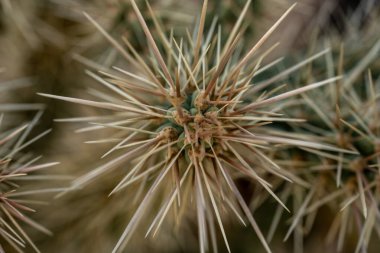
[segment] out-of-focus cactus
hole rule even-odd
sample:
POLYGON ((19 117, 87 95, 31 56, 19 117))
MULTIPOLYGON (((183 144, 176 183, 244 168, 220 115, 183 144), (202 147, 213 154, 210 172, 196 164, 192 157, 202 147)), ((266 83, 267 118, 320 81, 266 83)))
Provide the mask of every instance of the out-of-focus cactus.
MULTIPOLYGON (((51 236, 51 232, 27 216, 35 211, 33 206, 43 203, 37 197, 41 193, 49 190, 41 188, 41 180, 44 176, 38 177, 38 171, 49 168, 57 163, 40 163, 41 157, 35 157, 30 152, 24 151, 32 144, 48 133, 50 131, 46 131, 33 138, 29 138, 31 132, 37 123, 43 111, 39 111, 31 122, 19 125, 9 121, 13 118, 7 116, 10 114, 25 109, 39 110, 42 106, 38 105, 19 104, 5 103, 2 98, 0 101, 0 228, 0 251, 5 252, 24 252, 24 250, 39 252, 37 247, 31 238, 24 230, 26 226, 30 226, 37 230, 51 236)), ((13 88, 10 82, 6 83, 2 82, 0 85, 0 91, 2 97, 8 89, 13 88)))

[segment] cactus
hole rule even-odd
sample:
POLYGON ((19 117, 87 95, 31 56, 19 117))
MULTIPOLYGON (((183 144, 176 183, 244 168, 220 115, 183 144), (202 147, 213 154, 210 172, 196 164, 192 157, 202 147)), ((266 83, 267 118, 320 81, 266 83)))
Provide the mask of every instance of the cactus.
MULTIPOLYGON (((289 12, 291 7, 259 41, 246 52, 240 53, 239 47, 243 47, 239 31, 242 21, 237 22, 229 37, 224 41, 214 25, 207 32, 204 24, 207 11, 207 0, 203 5, 200 18, 194 30, 194 38, 178 38, 161 33, 157 37, 152 35, 136 3, 131 1, 150 48, 150 53, 146 59, 133 47, 126 37, 122 38, 130 50, 127 51, 87 14, 89 20, 101 31, 129 63, 131 70, 115 67, 110 70, 104 69, 100 75, 88 70, 87 74, 107 89, 93 91, 94 100, 39 94, 44 96, 107 110, 111 113, 94 118, 90 130, 115 129, 114 135, 96 142, 118 142, 105 155, 124 149, 118 157, 75 180, 68 191, 81 188, 91 183, 98 177, 128 164, 129 170, 109 195, 123 191, 129 185, 139 182, 143 193, 141 202, 115 247, 114 252, 122 250, 144 216, 162 193, 167 193, 160 201, 160 207, 148 229, 147 235, 155 235, 170 210, 179 208, 175 219, 179 219, 187 208, 195 211, 198 225, 199 251, 204 252, 209 250, 209 238, 213 238, 211 247, 216 250, 215 240, 218 227, 228 250, 229 246, 223 223, 222 209, 241 219, 242 214, 247 218, 266 250, 270 252, 269 247, 234 181, 235 177, 248 178, 265 189, 266 194, 271 195, 283 208, 288 209, 271 189, 270 184, 265 178, 271 175, 290 181, 297 180, 292 174, 282 170, 266 154, 265 149, 276 149, 275 144, 292 145, 313 149, 347 153, 353 152, 316 141, 312 142, 281 130, 281 124, 302 121, 296 118, 281 117, 279 113, 287 106, 285 100, 313 89, 335 82, 340 77, 334 77, 282 93, 278 89, 266 90, 273 81, 264 81, 261 85, 251 84, 251 80, 256 74, 265 70, 260 64, 271 49, 260 53, 259 57, 253 57, 260 47, 289 12)), ((87 121, 86 117, 68 120, 87 121)), ((309 63, 317 56, 304 60, 309 63)))
MULTIPOLYGON (((48 235, 52 235, 50 231, 32 219, 28 217, 27 213, 35 212, 34 205, 38 205, 43 202, 35 198, 49 189, 40 188, 40 181, 36 173, 41 170, 46 169, 58 163, 40 163, 41 157, 36 157, 29 152, 24 151, 32 144, 51 131, 46 131, 33 138, 29 138, 31 132, 37 123, 42 114, 41 105, 19 104, 3 103, 0 104, 0 171, 0 223, 1 227, 0 238, 1 238, 0 249, 3 252, 9 252, 13 249, 19 252, 24 252, 24 248, 28 249, 30 247, 36 252, 40 252, 34 242, 25 231, 25 225, 30 226, 39 231, 48 235), (26 108, 34 110, 39 110, 31 122, 17 126, 8 121, 8 117, 8 113, 13 113, 26 108)), ((9 89, 17 87, 16 83, 9 82, 7 83, 1 83, 0 90, 2 94, 9 91, 9 89)), ((10 116, 9 120, 14 120, 10 116)))

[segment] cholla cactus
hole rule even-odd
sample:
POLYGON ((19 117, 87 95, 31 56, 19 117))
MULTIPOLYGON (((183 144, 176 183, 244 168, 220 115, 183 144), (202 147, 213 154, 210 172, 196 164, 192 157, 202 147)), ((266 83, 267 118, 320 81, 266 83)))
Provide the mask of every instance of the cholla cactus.
MULTIPOLYGON (((342 252, 344 248, 346 235, 354 234, 356 238, 356 252, 366 252, 372 232, 376 231, 380 224, 377 217, 379 200, 378 196, 379 184, 378 172, 379 154, 379 127, 377 119, 379 117, 377 97, 379 92, 372 81, 372 77, 368 75, 364 97, 352 90, 338 90, 334 93, 339 100, 338 104, 332 104, 331 110, 323 110, 323 108, 317 108, 310 98, 306 97, 306 104, 311 107, 315 114, 320 116, 323 123, 319 125, 311 124, 298 132, 302 133, 305 129, 316 132, 319 141, 329 142, 343 148, 357 150, 357 154, 333 154, 317 151, 315 157, 298 154, 305 159, 296 160, 297 155, 292 157, 293 161, 289 164, 303 180, 308 188, 295 188, 291 186, 285 187, 284 200, 296 192, 301 198, 291 226, 288 232, 287 238, 293 230, 301 241, 303 236, 312 230, 318 209, 327 205, 336 216, 327 236, 328 243, 334 243, 338 251, 342 252), (333 105, 337 105, 335 114, 332 110, 333 105)), ((313 97, 319 97, 315 93, 313 97)))
MULTIPOLYGON (((377 236, 380 225, 378 215, 379 193, 379 126, 378 122, 379 112, 379 101, 378 65, 377 60, 380 50, 380 39, 373 34, 378 34, 378 20, 374 19, 369 23, 367 28, 359 33, 359 27, 352 26, 354 33, 349 33, 341 40, 332 40, 329 44, 333 46, 333 51, 327 54, 324 61, 317 61, 314 66, 310 66, 302 77, 311 80, 317 75, 333 76, 335 72, 346 77, 339 81, 337 86, 312 91, 310 95, 303 94, 303 107, 288 108, 288 112, 295 117, 301 117, 306 118, 308 123, 296 126, 292 129, 300 134, 316 133, 313 139, 334 145, 344 149, 356 150, 356 154, 332 154, 328 152, 316 152, 306 149, 307 152, 314 152, 314 156, 308 155, 304 152, 292 152, 286 151, 281 159, 293 160, 285 166, 303 179, 306 187, 290 185, 281 188, 284 193, 284 202, 292 196, 299 196, 292 200, 298 203, 287 237, 293 232, 296 242, 296 246, 302 245, 304 236, 309 234, 315 225, 318 212, 321 208, 328 207, 335 217, 326 233, 326 241, 339 252, 347 252, 347 243, 354 246, 353 252, 369 252, 372 244, 375 248, 379 245, 371 238, 377 236), (374 69, 372 75, 368 68, 374 69)), ((278 216, 275 220, 280 221, 281 210, 277 210, 278 216)), ((274 223, 273 228, 278 225, 274 223)))
MULTIPOLYGON (((194 30, 194 35, 178 39, 172 34, 168 35, 162 32, 153 37, 136 3, 132 0, 131 3, 149 45, 150 54, 146 56, 137 53, 127 37, 122 37, 129 51, 112 38, 88 15, 89 19, 122 55, 129 64, 130 70, 114 67, 110 70, 103 68, 101 75, 88 71, 89 75, 103 85, 106 90, 92 90, 93 100, 65 97, 46 94, 41 95, 111 111, 104 116, 68 119, 68 121, 91 121, 93 125, 84 130, 115 129, 116 133, 108 138, 95 141, 105 143, 117 143, 107 154, 118 151, 123 153, 118 157, 75 180, 69 190, 82 188, 104 174, 128 164, 127 173, 110 194, 119 193, 132 184, 138 183, 143 194, 139 206, 112 252, 118 252, 122 250, 144 217, 152 214, 153 204, 159 201, 161 205, 145 235, 155 235, 171 210, 179 223, 184 214, 193 209, 197 219, 200 251, 217 250, 216 239, 218 228, 229 251, 229 245, 223 222, 224 215, 233 216, 244 223, 243 217, 247 218, 266 250, 270 249, 255 220, 234 181, 238 177, 248 178, 265 189, 265 194, 273 197, 283 208, 287 209, 274 192, 268 178, 275 177, 290 181, 299 181, 298 177, 282 169, 268 157, 267 149, 274 153, 277 144, 347 153, 353 152, 315 141, 309 141, 307 137, 281 131, 282 124, 303 121, 302 119, 282 117, 281 113, 289 104, 287 99, 327 84, 335 83, 340 77, 334 77, 285 92, 280 92, 282 87, 268 88, 277 78, 271 78, 259 84, 252 84, 252 78, 274 65, 277 61, 261 67, 263 59, 275 46, 265 51, 259 49, 293 7, 289 9, 257 43, 247 49, 240 32, 242 19, 247 8, 245 8, 226 41, 221 39, 221 29, 214 25, 206 32, 205 21, 208 1, 204 1, 200 18, 194 30)), ((291 68, 296 69, 321 56, 325 51, 291 68)), ((152 12, 152 21, 157 19, 152 12)), ((160 32, 158 22, 154 22, 160 32)))
MULTIPOLYGON (((43 111, 39 111, 31 122, 17 127, 13 127, 8 126, 4 130, 4 121, 7 121, 7 115, 0 113, 0 206, 0 235, 1 239, 0 252, 13 252, 8 250, 14 249, 19 252, 23 252, 24 248, 31 246, 37 253, 39 251, 32 240, 24 230, 24 223, 50 236, 51 232, 28 217, 25 213, 36 212, 29 206, 40 204, 42 202, 29 197, 47 190, 31 188, 24 181, 35 181, 40 182, 39 178, 31 175, 38 171, 55 165, 57 163, 38 163, 41 157, 33 157, 30 153, 24 152, 27 147, 48 133, 50 131, 46 131, 31 139, 27 139, 40 117, 43 111)), ((8 111, 14 111, 29 107, 31 109, 41 109, 41 105, 14 104, 3 103, 0 106, 0 112, 8 111)), ((6 83, 1 83, 0 88, 0 92, 4 94, 6 89, 13 88, 6 83)))

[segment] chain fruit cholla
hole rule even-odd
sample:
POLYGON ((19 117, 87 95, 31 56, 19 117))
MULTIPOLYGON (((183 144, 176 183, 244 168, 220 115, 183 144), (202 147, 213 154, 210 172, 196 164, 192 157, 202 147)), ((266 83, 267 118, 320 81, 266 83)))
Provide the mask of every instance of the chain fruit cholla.
MULTIPOLYGON (((283 117, 280 113, 288 98, 329 83, 334 83, 339 77, 318 82, 290 91, 278 94, 282 86, 270 91, 265 89, 276 80, 256 85, 251 83, 254 76, 273 66, 277 62, 261 67, 262 60, 276 45, 265 51, 259 49, 294 6, 290 8, 256 44, 247 51, 241 36, 241 23, 251 1, 248 2, 226 41, 222 41, 221 28, 214 22, 205 34, 205 24, 207 1, 204 1, 200 17, 195 27, 193 36, 178 39, 162 32, 154 39, 134 0, 130 1, 149 43, 151 54, 146 57, 138 54, 126 37, 122 37, 128 51, 111 37, 88 15, 89 19, 121 54, 128 61, 131 71, 116 67, 108 70, 100 71, 101 75, 88 71, 89 75, 112 92, 98 90, 91 92, 97 99, 88 100, 44 94, 41 95, 113 111, 111 115, 93 117, 95 125, 85 130, 116 129, 117 135, 94 142, 119 142, 108 153, 122 149, 125 153, 74 181, 71 189, 81 188, 99 176, 128 161, 132 164, 127 174, 114 189, 111 194, 118 192, 133 183, 139 182, 145 194, 132 218, 113 251, 118 252, 123 249, 145 214, 152 210, 149 206, 155 199, 158 188, 170 193, 161 200, 162 204, 146 234, 156 234, 170 210, 177 204, 180 214, 194 208, 197 217, 200 252, 208 251, 211 237, 212 248, 216 251, 216 226, 218 227, 229 251, 229 246, 222 221, 223 214, 227 212, 243 222, 246 216, 267 251, 271 252, 266 241, 234 181, 236 177, 248 178, 258 183, 285 208, 281 201, 271 189, 271 184, 264 178, 274 175, 289 181, 298 181, 298 177, 278 167, 267 154, 268 148, 272 153, 276 144, 292 145, 334 151, 343 151, 321 143, 307 141, 305 136, 292 135, 272 126, 278 123, 295 122, 303 120, 283 117)), ((159 22, 148 5, 157 30, 162 31, 159 22)), ((312 57, 295 68, 311 62, 316 57, 312 57)), ((88 121, 88 118, 67 119, 73 121, 88 121)))

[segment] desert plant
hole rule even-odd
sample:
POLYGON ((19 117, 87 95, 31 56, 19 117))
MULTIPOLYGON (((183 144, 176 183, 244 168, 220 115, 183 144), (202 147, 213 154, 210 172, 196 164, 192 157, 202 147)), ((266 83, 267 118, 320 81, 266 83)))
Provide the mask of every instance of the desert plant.
MULTIPOLYGON (((210 237, 213 250, 217 249, 215 219, 228 250, 229 246, 223 223, 223 216, 228 213, 243 221, 243 215, 247 218, 267 251, 271 251, 233 179, 243 177, 248 178, 265 189, 264 193, 275 198, 283 208, 288 209, 271 189, 271 184, 266 178, 274 176, 290 181, 299 181, 298 177, 282 169, 269 158, 266 150, 275 151, 278 144, 335 152, 350 153, 354 151, 342 149, 316 141, 309 141, 308 136, 300 136, 296 133, 285 133, 281 125, 304 120, 284 117, 280 114, 290 103, 285 100, 321 86, 334 83, 341 78, 334 77, 289 91, 282 91, 283 86, 267 89, 274 81, 270 78, 259 85, 251 83, 252 78, 274 65, 278 61, 262 66, 262 61, 276 45, 265 51, 259 49, 294 6, 289 9, 256 44, 246 50, 247 44, 240 33, 242 18, 236 23, 225 42, 221 37, 221 30, 214 25, 206 32, 205 21, 208 1, 204 1, 200 17, 194 29, 194 35, 180 38, 160 32, 157 36, 152 35, 136 3, 132 0, 132 5, 149 45, 150 52, 147 56, 137 53, 127 37, 122 37, 129 51, 107 34, 105 30, 88 15, 89 19, 123 56, 129 64, 129 70, 116 67, 110 69, 102 68, 100 75, 88 70, 88 75, 96 80, 107 89, 91 90, 92 100, 74 98, 45 94, 41 95, 111 111, 105 115, 86 118, 67 119, 70 121, 90 121, 92 125, 85 130, 115 129, 115 135, 94 142, 117 143, 105 155, 118 151, 122 152, 120 156, 75 180, 68 191, 84 187, 101 175, 126 166, 130 166, 126 174, 110 194, 115 194, 130 185, 138 182, 143 192, 140 204, 113 250, 117 252, 123 249, 144 216, 151 214, 152 204, 158 201, 161 205, 148 230, 147 235, 154 235, 159 229, 171 208, 177 221, 192 209, 197 217, 200 252, 210 249, 210 237)), ((297 69, 325 53, 325 51, 307 59, 292 68, 297 69)), ((159 22, 154 22, 156 29, 160 31, 159 22)), ((247 8, 240 14, 243 18, 247 8)), ((157 20, 152 12, 152 19, 157 20)))
MULTIPOLYGON (((285 111, 294 117, 301 117, 307 119, 306 123, 292 126, 292 131, 302 134, 314 133, 313 139, 334 145, 344 149, 356 150, 356 154, 332 154, 328 152, 312 151, 307 149, 303 151, 285 150, 280 160, 289 159, 288 164, 281 164, 304 180, 306 187, 290 185, 279 187, 284 193, 283 198, 284 202, 297 202, 294 215, 286 237, 287 239, 293 231, 298 245, 302 245, 303 238, 311 233, 320 219, 317 219, 320 209, 328 209, 334 218, 326 218, 325 231, 327 235, 324 239, 338 251, 343 252, 353 247, 353 252, 369 252, 371 247, 377 247, 375 237, 379 228, 378 211, 378 162, 379 157, 378 142, 378 130, 379 104, 377 100, 379 94, 378 79, 379 69, 377 60, 380 50, 380 41, 378 36, 374 36, 378 30, 376 14, 372 16, 365 29, 361 29, 361 25, 356 19, 348 22, 347 26, 352 30, 343 36, 340 32, 334 34, 331 30, 328 37, 324 37, 321 44, 329 45, 333 48, 325 57, 317 60, 295 75, 291 75, 291 79, 313 80, 322 76, 332 76, 336 73, 345 77, 334 87, 325 87, 303 95, 302 107, 290 107, 285 111)), ((277 227, 282 211, 278 209, 272 231, 277 227)))
MULTIPOLYGON (((33 138, 29 138, 31 132, 42 115, 41 105, 0 103, 0 170, 0 251, 5 252, 13 252, 8 250, 14 249, 18 252, 24 252, 24 248, 28 246, 32 247, 34 251, 39 252, 37 247, 29 236, 25 231, 25 225, 28 225, 46 234, 51 235, 50 231, 45 228, 27 216, 27 213, 36 212, 31 206, 43 203, 36 198, 37 195, 49 190, 38 187, 42 179, 37 175, 32 175, 41 170, 46 169, 58 163, 40 163, 41 156, 36 157, 30 152, 25 151, 31 145, 49 132, 49 130, 42 133, 33 138), (33 120, 28 123, 15 126, 13 118, 6 116, 27 108, 37 112, 33 120)), ((4 82, 0 84, 0 91, 2 95, 10 89, 19 86, 17 83, 8 82, 4 82)))

